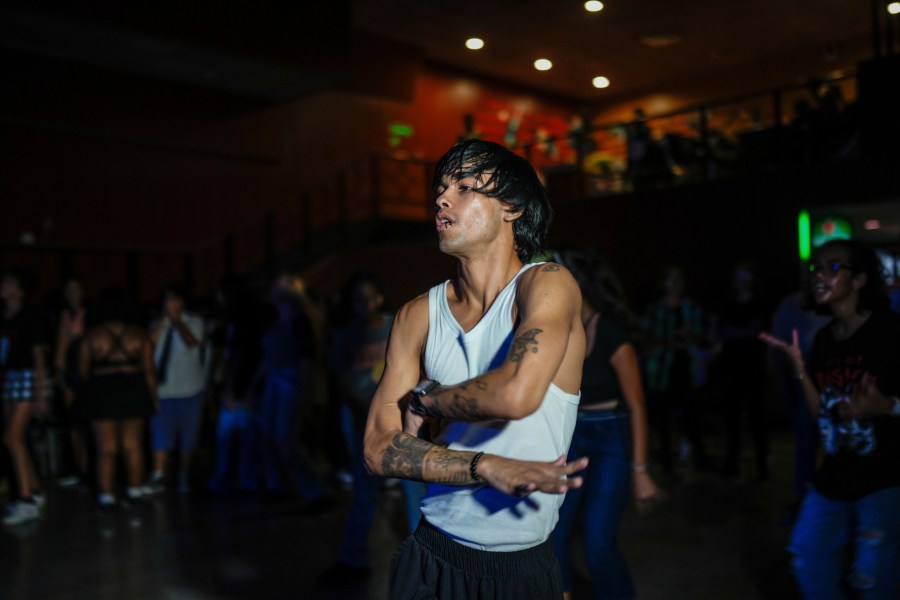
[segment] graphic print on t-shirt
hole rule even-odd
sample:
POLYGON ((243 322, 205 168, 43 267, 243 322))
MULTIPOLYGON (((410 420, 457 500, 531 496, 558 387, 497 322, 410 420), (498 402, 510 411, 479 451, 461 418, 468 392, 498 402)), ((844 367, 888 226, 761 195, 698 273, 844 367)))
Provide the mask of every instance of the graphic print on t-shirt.
MULTIPOLYGON (((832 455, 842 450, 859 455, 869 455, 875 450, 876 442, 872 423, 867 420, 850 419, 842 414, 841 407, 843 403, 848 403, 856 386, 860 384, 867 374, 862 367, 863 357, 858 355, 826 359, 826 369, 817 373, 818 387, 823 390, 820 396, 821 404, 818 417, 820 433, 824 450, 828 454, 832 455)), ((872 383, 877 383, 877 378, 870 376, 872 383)))

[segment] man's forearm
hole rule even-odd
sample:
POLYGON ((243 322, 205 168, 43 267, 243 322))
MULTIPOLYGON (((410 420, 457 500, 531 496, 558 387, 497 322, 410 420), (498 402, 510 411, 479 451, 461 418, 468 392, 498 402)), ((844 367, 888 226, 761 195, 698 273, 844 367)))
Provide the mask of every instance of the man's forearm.
MULTIPOLYGON (((519 335, 513 342, 507 360, 506 371, 495 370, 483 375, 452 386, 440 386, 423 397, 421 405, 424 410, 424 415, 430 418, 473 422, 497 419, 509 419, 521 418, 522 407, 517 402, 523 398, 513 397, 510 393, 510 376, 514 377, 521 367, 522 361, 527 354, 538 353, 538 334, 542 333, 542 329, 533 329, 519 335)), ((542 390, 537 399, 538 403, 546 390, 542 390)))
POLYGON ((403 432, 397 432, 383 452, 381 459, 382 474, 386 477, 392 477, 422 481, 432 483, 441 483, 457 485, 464 485, 476 483, 470 472, 470 465, 476 452, 449 450, 403 432))

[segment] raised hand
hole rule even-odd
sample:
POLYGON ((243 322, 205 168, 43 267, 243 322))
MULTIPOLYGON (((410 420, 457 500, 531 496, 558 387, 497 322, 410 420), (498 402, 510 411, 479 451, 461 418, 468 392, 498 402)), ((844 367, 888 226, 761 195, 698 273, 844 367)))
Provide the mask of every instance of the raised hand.
POLYGON ((798 331, 795 327, 792 331, 792 342, 788 343, 766 332, 760 333, 758 338, 769 346, 785 353, 791 362, 795 374, 802 375, 805 373, 805 368, 803 356, 799 344, 799 335, 798 331))
POLYGON ((529 461, 510 459, 495 455, 484 455, 478 464, 478 475, 489 485, 510 495, 524 497, 536 491, 555 494, 563 494, 582 485, 583 477, 571 475, 584 469, 589 462, 586 457, 567 463, 565 455, 552 462, 529 461))

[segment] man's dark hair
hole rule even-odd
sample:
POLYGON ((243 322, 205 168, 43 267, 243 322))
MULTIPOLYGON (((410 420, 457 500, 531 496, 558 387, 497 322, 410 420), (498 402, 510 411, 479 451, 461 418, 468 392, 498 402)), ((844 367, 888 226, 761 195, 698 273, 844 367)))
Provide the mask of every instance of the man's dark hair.
POLYGON ((512 213, 521 212, 521 216, 513 222, 516 250, 521 261, 526 262, 540 252, 547 237, 553 214, 546 192, 535 171, 529 162, 498 143, 474 139, 458 142, 439 161, 435 170, 433 188, 436 198, 444 186, 444 180, 458 181, 463 178, 474 177, 478 183, 474 191, 499 200, 505 205, 507 211, 512 213))
POLYGON ((188 288, 184 283, 169 283, 163 290, 161 296, 161 303, 164 303, 168 296, 173 296, 183 301, 186 306, 191 300, 188 288))

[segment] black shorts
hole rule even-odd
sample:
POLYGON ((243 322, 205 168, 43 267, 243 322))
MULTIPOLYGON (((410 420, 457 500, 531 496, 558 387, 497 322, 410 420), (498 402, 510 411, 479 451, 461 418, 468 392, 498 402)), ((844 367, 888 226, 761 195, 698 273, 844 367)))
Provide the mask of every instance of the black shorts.
POLYGON ((432 526, 423 518, 413 535, 406 539, 393 558, 391 567, 389 600, 487 600, 491 599, 542 600, 558 600, 562 598, 562 588, 559 568, 550 539, 534 547, 514 552, 495 552, 474 549, 456 542, 432 526))

